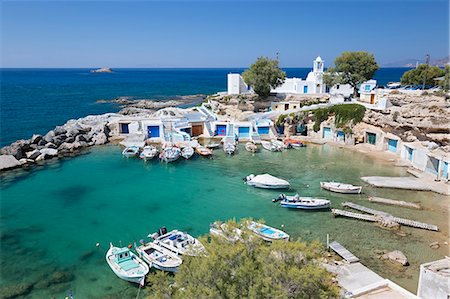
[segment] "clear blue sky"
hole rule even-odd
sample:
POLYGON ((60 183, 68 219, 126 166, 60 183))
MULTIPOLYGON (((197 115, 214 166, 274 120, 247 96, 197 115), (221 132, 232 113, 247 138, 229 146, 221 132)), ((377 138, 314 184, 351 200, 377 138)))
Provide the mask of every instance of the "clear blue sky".
POLYGON ((409 58, 423 58, 428 52, 434 59, 448 56, 449 46, 449 4, 446 0, 342 1, 199 1, 126 1, 1 1, 1 45, 2 67, 245 67, 261 55, 275 57, 275 52, 279 52, 282 67, 309 67, 316 56, 320 54, 328 66, 343 50, 364 50, 374 53, 378 62, 382 64, 409 58))

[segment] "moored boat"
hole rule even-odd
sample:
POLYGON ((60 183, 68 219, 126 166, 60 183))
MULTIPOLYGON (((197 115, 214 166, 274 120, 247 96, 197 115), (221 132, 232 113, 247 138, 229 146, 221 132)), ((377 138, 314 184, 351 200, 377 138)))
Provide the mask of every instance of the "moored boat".
POLYGON ((134 157, 138 155, 139 153, 139 147, 135 146, 128 146, 130 147, 126 147, 122 152, 122 155, 125 157, 129 158, 130 157, 134 157))
POLYGON ((202 254, 205 252, 205 248, 201 242, 187 233, 177 230, 173 230, 168 233, 164 226, 157 232, 153 234, 149 235, 149 237, 153 238, 155 243, 177 254, 182 255, 197 256, 202 254))
POLYGON ((212 156, 212 151, 209 149, 203 146, 200 145, 196 147, 195 150, 198 154, 205 157, 209 157, 212 156))
POLYGON ((308 197, 301 197, 297 194, 293 196, 287 196, 284 194, 280 194, 278 198, 271 200, 274 202, 279 202, 282 207, 298 209, 312 210, 317 209, 328 209, 330 206, 330 201, 325 199, 308 197))
POLYGON ((146 262, 153 267, 159 270, 170 272, 177 272, 178 268, 182 263, 181 258, 171 251, 166 249, 155 243, 151 242, 142 244, 136 248, 138 255, 146 262))
POLYGON ((160 155, 161 160, 162 160, 168 163, 171 162, 176 161, 181 155, 181 151, 178 147, 172 146, 166 146, 162 151, 160 155))
POLYGON ((362 186, 356 186, 349 184, 340 183, 336 182, 320 182, 320 184, 321 188, 334 192, 340 193, 351 194, 360 194, 362 190, 362 186))
POLYGON ((302 142, 302 141, 294 139, 286 138, 283 141, 286 146, 293 148, 299 148, 307 146, 302 142))
POLYGON ((142 159, 146 160, 150 160, 154 158, 158 153, 158 149, 154 146, 144 146, 144 147, 142 151, 139 156, 142 159))
POLYGON ((282 151, 284 147, 280 147, 277 143, 276 145, 273 141, 261 141, 261 144, 263 148, 269 151, 273 152, 282 151))
POLYGON ((259 150, 258 149, 257 145, 253 142, 247 142, 245 146, 245 149, 250 152, 255 153, 259 150))
POLYGON ((194 149, 192 147, 188 146, 189 147, 184 147, 181 151, 181 156, 186 159, 188 159, 192 157, 194 153, 194 149))
POLYGON ((244 179, 245 183, 252 186, 259 188, 272 189, 288 189, 290 186, 289 182, 285 180, 275 177, 269 174, 266 174, 258 175, 251 174, 245 178, 244 179))
POLYGON ((144 285, 146 275, 149 271, 149 266, 127 248, 125 246, 124 248, 114 247, 112 243, 110 243, 110 247, 106 254, 106 260, 108 264, 114 273, 120 278, 127 281, 144 285))
POLYGON ((278 229, 269 226, 264 224, 259 223, 252 221, 250 221, 247 226, 247 228, 259 237, 267 241, 271 241, 282 240, 288 241, 290 236, 286 233, 278 229))

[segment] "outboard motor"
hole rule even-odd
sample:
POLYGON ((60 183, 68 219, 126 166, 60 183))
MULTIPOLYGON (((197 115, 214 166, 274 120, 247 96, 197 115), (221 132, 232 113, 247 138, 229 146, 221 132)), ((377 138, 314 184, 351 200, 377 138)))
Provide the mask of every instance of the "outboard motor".
POLYGON ((275 203, 281 201, 284 199, 285 199, 285 195, 283 194, 281 194, 276 198, 271 201, 275 203))
POLYGON ((161 227, 158 231, 158 235, 161 236, 167 233, 167 228, 165 227, 161 227))

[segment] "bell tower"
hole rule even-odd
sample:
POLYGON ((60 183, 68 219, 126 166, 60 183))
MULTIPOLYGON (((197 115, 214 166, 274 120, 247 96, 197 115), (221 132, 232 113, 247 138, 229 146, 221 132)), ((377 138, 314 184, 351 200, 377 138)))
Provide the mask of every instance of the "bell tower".
POLYGON ((318 56, 313 62, 313 69, 315 88, 315 93, 322 93, 324 92, 323 79, 324 66, 324 62, 320 56, 318 56))

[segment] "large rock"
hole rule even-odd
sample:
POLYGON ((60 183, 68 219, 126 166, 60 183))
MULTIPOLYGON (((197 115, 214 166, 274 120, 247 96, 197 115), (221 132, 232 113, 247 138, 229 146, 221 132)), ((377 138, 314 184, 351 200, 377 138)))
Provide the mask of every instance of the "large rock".
POLYGON ((55 136, 55 132, 53 130, 49 131, 44 137, 44 140, 47 142, 52 142, 52 141, 55 136))
POLYGON ((57 147, 54 143, 48 142, 50 143, 46 143, 45 146, 47 148, 57 149, 57 147))
POLYGON ((66 127, 65 129, 64 126, 57 126, 54 130, 55 135, 62 135, 67 133, 66 127))
POLYGON ((41 154, 45 155, 45 158, 48 158, 53 157, 58 155, 58 150, 50 148, 44 148, 40 150, 41 154))
POLYGON ((0 151, 0 154, 7 155, 12 155, 18 160, 24 157, 25 155, 24 153, 30 150, 31 149, 30 142, 29 140, 18 140, 10 145, 2 148, 0 151))
POLYGON ((409 264, 409 263, 406 257, 401 251, 397 250, 390 252, 385 254, 381 256, 381 259, 385 260, 389 260, 400 264, 404 266, 408 266, 409 264))
POLYGON ((26 155, 28 159, 33 159, 34 161, 37 157, 41 155, 40 151, 36 149, 36 150, 31 151, 26 153, 26 155))
POLYGON ((0 155, 0 170, 8 169, 17 167, 21 165, 21 163, 12 155, 0 155))
POLYGON ((75 137, 75 141, 78 142, 84 142, 88 141, 87 137, 84 135, 80 135, 82 134, 78 135, 75 137))
POLYGON ((95 145, 100 145, 104 144, 108 142, 108 140, 107 136, 103 133, 98 133, 100 134, 95 134, 92 139, 95 145))
POLYGON ((36 134, 34 134, 31 139, 31 143, 36 144, 37 144, 43 139, 42 135, 36 134))

